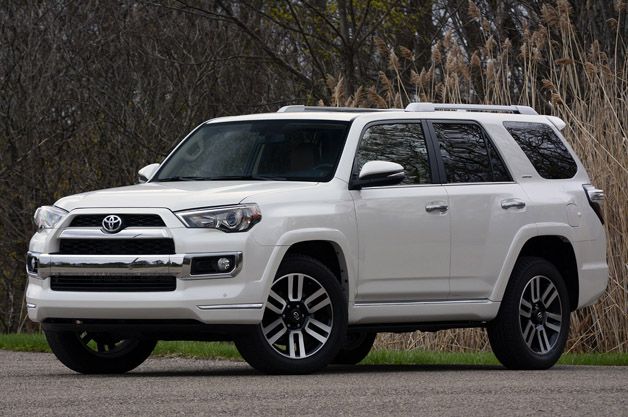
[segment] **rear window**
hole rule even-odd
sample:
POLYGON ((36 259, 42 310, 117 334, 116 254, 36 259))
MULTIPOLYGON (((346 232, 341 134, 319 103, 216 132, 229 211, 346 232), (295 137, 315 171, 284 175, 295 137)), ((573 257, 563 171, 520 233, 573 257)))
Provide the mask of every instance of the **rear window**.
POLYGON ((504 122, 504 126, 515 140, 526 155, 540 176, 547 179, 566 179, 571 178, 577 173, 577 165, 562 141, 548 125, 541 123, 515 122, 504 122))
POLYGON ((455 122, 433 122, 432 125, 436 136, 439 142, 440 153, 442 158, 448 183, 502 182, 511 180, 509 173, 500 158, 495 148, 479 126, 473 123, 455 122))

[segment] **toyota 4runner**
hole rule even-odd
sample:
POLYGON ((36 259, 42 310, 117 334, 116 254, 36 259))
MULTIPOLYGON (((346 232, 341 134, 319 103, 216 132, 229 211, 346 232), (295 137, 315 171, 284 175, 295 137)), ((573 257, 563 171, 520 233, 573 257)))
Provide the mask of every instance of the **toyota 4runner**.
POLYGON ((275 113, 218 118, 199 125, 161 162, 139 170, 140 184, 73 195, 36 210, 37 231, 31 240, 26 263, 29 283, 26 296, 29 318, 41 324, 53 353, 68 367, 81 373, 122 373, 137 367, 150 355, 158 340, 232 340, 249 365, 269 373, 309 373, 332 363, 355 364, 367 355, 378 332, 434 331, 462 327, 485 327, 494 353, 510 369, 543 369, 551 367, 562 353, 568 334, 571 312, 595 302, 607 285, 602 191, 593 186, 583 166, 559 131, 566 126, 558 117, 539 115, 530 107, 412 103, 405 109, 385 110, 287 106, 275 113))

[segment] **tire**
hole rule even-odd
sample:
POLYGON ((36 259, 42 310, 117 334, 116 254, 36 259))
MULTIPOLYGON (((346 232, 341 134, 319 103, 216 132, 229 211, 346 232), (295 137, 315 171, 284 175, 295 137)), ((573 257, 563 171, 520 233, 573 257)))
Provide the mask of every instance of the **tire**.
POLYGON ((333 364, 354 365, 362 361, 369 353, 376 339, 377 333, 363 332, 348 333, 344 346, 338 353, 332 362, 333 364))
POLYGON ((289 255, 281 264, 272 285, 270 294, 266 303, 262 322, 236 338, 236 347, 244 359, 254 368, 265 373, 280 374, 305 374, 315 372, 327 366, 336 355, 343 344, 347 329, 347 304, 341 287, 337 279, 327 267, 313 258, 302 255, 289 255))
POLYGON ((151 354, 156 344, 155 340, 125 339, 119 339, 105 333, 59 331, 45 331, 45 335, 49 345, 57 358, 67 367, 77 372, 85 374, 120 374, 130 371, 144 362, 151 354))
POLYGON ((488 324, 487 331, 492 350, 498 359, 506 368, 531 370, 548 369, 556 363, 564 350, 570 326, 570 303, 566 286, 561 275, 554 265, 544 259, 535 257, 523 257, 517 261, 500 307, 497 318, 488 324))

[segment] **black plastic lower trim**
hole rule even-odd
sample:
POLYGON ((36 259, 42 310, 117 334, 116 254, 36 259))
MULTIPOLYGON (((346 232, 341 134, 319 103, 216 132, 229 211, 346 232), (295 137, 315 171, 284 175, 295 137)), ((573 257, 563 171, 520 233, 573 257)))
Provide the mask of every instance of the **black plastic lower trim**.
POLYGON ((251 325, 206 324, 195 320, 183 319, 162 320, 158 319, 143 320, 111 319, 79 319, 52 318, 44 320, 41 327, 46 331, 54 331, 61 332, 65 331, 80 332, 84 331, 108 333, 123 337, 159 340, 187 340, 210 341, 230 341, 237 335, 249 329, 251 325))

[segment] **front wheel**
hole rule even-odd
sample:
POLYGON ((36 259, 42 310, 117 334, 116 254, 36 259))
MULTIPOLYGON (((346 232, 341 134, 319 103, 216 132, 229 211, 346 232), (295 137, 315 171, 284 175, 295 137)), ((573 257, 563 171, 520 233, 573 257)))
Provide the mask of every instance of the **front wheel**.
POLYGON ((244 359, 253 367, 263 372, 274 373, 304 374, 314 372, 323 368, 335 357, 344 342, 347 326, 347 309, 344 295, 338 281, 331 271, 320 262, 310 257, 301 255, 293 255, 285 259, 280 267, 273 283, 266 303, 262 322, 236 339, 236 346, 244 359))
POLYGON ((524 257, 517 261, 503 299, 497 318, 488 324, 487 331, 491 346, 499 361, 509 369, 547 369, 554 365, 562 354, 567 339, 570 323, 570 304, 566 286, 561 275, 554 265, 542 258, 524 257))
POLYGON ((90 332, 54 331, 45 331, 46 338, 53 353, 67 367, 77 372, 87 374, 118 374, 128 372, 143 363, 151 354, 156 344, 155 340, 123 339, 107 333, 90 332))

